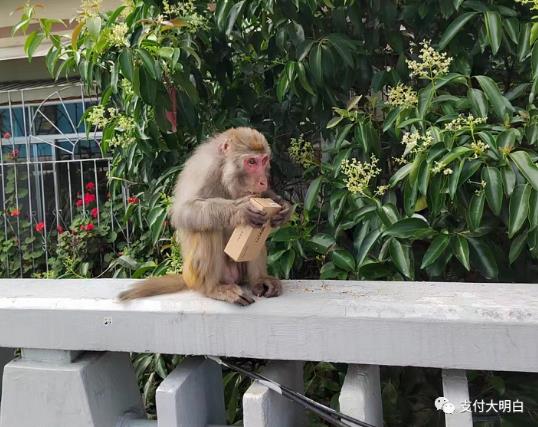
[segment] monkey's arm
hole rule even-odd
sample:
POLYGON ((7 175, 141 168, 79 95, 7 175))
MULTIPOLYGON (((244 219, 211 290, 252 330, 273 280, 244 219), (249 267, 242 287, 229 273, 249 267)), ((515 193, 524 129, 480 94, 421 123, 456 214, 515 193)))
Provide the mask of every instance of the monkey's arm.
POLYGON ((250 197, 239 198, 241 199, 232 200, 221 198, 209 198, 203 199, 199 198, 186 201, 175 206, 171 212, 172 222, 175 227, 187 229, 194 231, 199 231, 222 230, 228 228, 232 228, 240 224, 248 224, 257 227, 262 226, 267 220, 266 213, 255 209, 249 201, 250 197))
POLYGON ((271 218, 271 227, 277 227, 289 221, 290 218, 293 212, 292 205, 287 201, 272 190, 269 189, 264 193, 264 197, 269 197, 277 203, 282 207, 280 211, 271 218))

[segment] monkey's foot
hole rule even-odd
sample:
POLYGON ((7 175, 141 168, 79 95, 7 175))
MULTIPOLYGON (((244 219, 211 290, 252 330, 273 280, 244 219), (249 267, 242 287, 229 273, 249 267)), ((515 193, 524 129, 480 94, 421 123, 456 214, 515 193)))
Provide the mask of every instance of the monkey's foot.
POLYGON ((243 288, 236 284, 219 284, 214 291, 207 295, 212 298, 240 305, 245 306, 249 305, 255 302, 254 298, 249 290, 243 288))
POLYGON ((280 280, 270 276, 268 276, 263 278, 259 279, 253 284, 251 288, 253 293, 257 296, 270 297, 274 297, 278 296, 282 294, 282 285, 280 280))

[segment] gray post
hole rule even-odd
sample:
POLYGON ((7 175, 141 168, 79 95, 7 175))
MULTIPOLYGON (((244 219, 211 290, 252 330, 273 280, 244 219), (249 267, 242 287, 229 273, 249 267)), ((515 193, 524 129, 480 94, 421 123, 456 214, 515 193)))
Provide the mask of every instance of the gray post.
POLYGON ((142 402, 133 369, 127 353, 83 353, 64 351, 39 350, 25 349, 22 353, 22 357, 7 364, 4 370, 2 404, 0 414, 0 427, 93 427, 114 426, 126 411, 144 414, 142 402))
POLYGON ((450 410, 445 410, 445 421, 446 427, 472 427, 472 412, 464 410, 464 406, 463 403, 469 401, 469 395, 467 378, 465 370, 445 370, 442 371, 443 392, 444 396, 453 406, 450 410))
MULTIPOLYGON (((259 383, 255 382, 248 388, 243 397, 243 401, 244 427, 297 427, 305 425, 305 417, 304 410, 295 403, 280 395, 276 392, 259 383)), ((293 361, 272 361, 262 370, 261 374, 266 377, 302 393, 304 389, 303 374, 303 362, 293 361)))
POLYGON ((225 413, 224 396, 221 367, 213 361, 199 357, 191 357, 186 359, 171 372, 158 388, 156 394, 156 402, 158 422, 158 427, 205 427, 209 424, 225 424, 225 413))
MULTIPOLYGON (((0 346, 0 378, 2 377, 4 368, 5 365, 14 358, 14 349, 10 348, 1 348, 0 346)), ((0 380, 0 400, 1 402, 2 390, 2 385, 0 380)))
POLYGON ((343 413, 349 415, 378 427, 383 427, 383 418, 381 394, 380 381, 379 366, 375 365, 356 365, 350 364, 342 387, 339 399, 340 409, 343 413))

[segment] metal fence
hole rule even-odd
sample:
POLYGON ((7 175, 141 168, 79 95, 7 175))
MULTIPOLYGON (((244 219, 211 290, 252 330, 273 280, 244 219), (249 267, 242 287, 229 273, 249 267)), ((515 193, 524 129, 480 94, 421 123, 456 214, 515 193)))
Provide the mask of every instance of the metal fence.
MULTIPOLYGON (((30 253, 38 255, 37 250, 44 254, 45 265, 38 268, 49 272, 50 240, 70 228, 77 218, 84 217, 98 226, 104 214, 103 209, 109 209, 106 216, 112 231, 123 234, 124 241, 129 242, 128 224, 123 224, 118 220, 123 216, 112 206, 120 205, 127 206, 128 190, 123 187, 119 195, 109 194, 108 177, 112 159, 102 157, 99 146, 101 132, 86 129, 83 118, 86 109, 97 102, 97 97, 85 94, 82 85, 75 83, 49 84, 35 83, 22 86, 15 84, 0 88, 0 205, 2 212, 0 230, 4 263, 9 263, 14 256, 19 257, 21 267, 24 257, 28 257, 25 242, 31 242, 30 253), (30 237, 37 234, 41 237, 38 249, 30 237)), ((17 271, 21 277, 31 275, 36 272, 36 263, 32 261, 32 268, 17 271)))

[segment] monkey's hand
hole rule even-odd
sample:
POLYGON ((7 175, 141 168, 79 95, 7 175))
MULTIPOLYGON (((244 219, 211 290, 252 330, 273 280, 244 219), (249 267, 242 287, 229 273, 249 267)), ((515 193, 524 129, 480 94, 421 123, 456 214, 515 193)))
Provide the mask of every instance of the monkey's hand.
POLYGON ((268 218, 267 213, 263 211, 257 209, 252 205, 250 201, 251 197, 249 196, 237 200, 237 206, 239 214, 239 224, 246 224, 258 228, 263 226, 267 222, 268 218))
POLYGON ((274 195, 277 197, 272 197, 273 200, 281 206, 281 210, 277 213, 273 215, 270 222, 272 227, 278 227, 287 222, 288 222, 292 214, 292 205, 280 196, 274 195))

